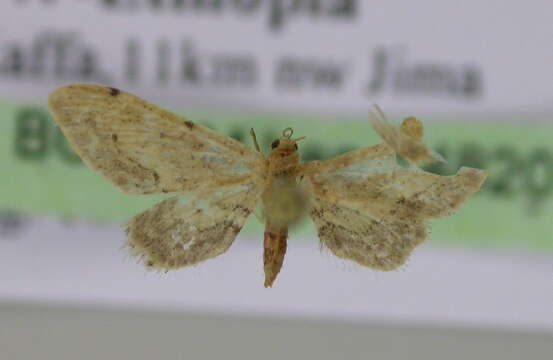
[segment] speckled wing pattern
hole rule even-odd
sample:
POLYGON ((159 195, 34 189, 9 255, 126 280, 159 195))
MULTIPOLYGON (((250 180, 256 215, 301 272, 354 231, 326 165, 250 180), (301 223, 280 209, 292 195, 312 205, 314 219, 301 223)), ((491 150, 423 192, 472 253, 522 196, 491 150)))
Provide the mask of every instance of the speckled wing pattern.
POLYGON ((265 181, 265 161, 261 155, 235 140, 218 134, 208 128, 179 117, 128 93, 112 88, 96 85, 81 84, 63 87, 56 90, 49 96, 49 104, 56 121, 74 149, 86 164, 101 173, 127 194, 173 193, 177 195, 134 217, 127 225, 128 243, 132 254, 138 257, 149 267, 161 270, 168 270, 191 265, 216 256, 227 250, 242 227, 247 217, 255 207, 265 181))
POLYGON ((259 186, 254 183, 239 185, 233 185, 219 188, 208 197, 190 196, 172 197, 139 215, 135 216, 127 225, 128 243, 132 255, 138 257, 147 267, 159 270, 170 270, 192 265, 217 256, 225 252, 230 246, 259 199, 259 186))
POLYGON ((394 149, 385 143, 357 150, 333 159, 306 163, 302 169, 303 177, 301 183, 311 195, 310 214, 317 228, 321 243, 337 256, 374 269, 387 271, 395 269, 404 264, 413 249, 427 238, 427 227, 425 220, 449 215, 465 200, 477 191, 485 178, 485 173, 477 169, 461 168, 455 176, 441 176, 425 172, 415 167, 407 168, 400 167, 397 163, 394 149))
POLYGON ((81 84, 62 87, 53 91, 49 97, 49 105, 56 121, 73 148, 87 165, 103 174, 107 179, 128 194, 145 194, 175 192, 195 192, 210 191, 215 187, 242 183, 262 175, 263 156, 230 137, 222 136, 206 127, 177 116, 126 92, 98 85, 81 84))

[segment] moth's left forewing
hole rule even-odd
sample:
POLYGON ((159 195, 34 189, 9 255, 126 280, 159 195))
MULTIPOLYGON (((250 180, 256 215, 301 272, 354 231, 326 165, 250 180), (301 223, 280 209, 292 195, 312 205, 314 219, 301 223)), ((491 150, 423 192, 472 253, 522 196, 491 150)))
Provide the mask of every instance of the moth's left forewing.
POLYGON ((335 201, 351 201, 356 199, 360 200, 379 196, 379 189, 389 182, 399 168, 394 151, 387 144, 379 144, 374 146, 358 149, 332 159, 321 161, 313 161, 302 164, 299 171, 302 185, 306 192, 311 194, 311 199, 318 196, 335 201))
POLYGON ((466 200, 479 191, 486 178, 486 172, 478 169, 463 167, 455 175, 449 176, 442 176, 414 169, 403 169, 394 175, 394 181, 399 191, 399 198, 395 200, 397 204, 395 210, 395 214, 404 214, 404 216, 417 216, 422 219, 429 219, 449 216, 463 204, 466 200))
POLYGON ((380 144, 351 151, 342 155, 328 160, 320 161, 313 161, 300 164, 298 168, 298 172, 299 176, 306 176, 310 177, 323 176, 342 173, 354 173, 362 175, 375 172, 383 172, 388 171, 391 167, 395 166, 395 153, 391 147, 386 144, 380 144))

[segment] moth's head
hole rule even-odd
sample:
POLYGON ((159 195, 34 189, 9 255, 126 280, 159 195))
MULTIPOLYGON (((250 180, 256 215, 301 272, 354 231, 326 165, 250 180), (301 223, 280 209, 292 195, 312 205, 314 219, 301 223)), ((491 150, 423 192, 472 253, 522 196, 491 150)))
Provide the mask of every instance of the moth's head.
POLYGON ((297 142, 306 139, 303 137, 292 139, 293 132, 293 128, 286 128, 283 132, 281 137, 273 141, 271 145, 271 152, 280 154, 281 156, 285 156, 293 154, 297 152, 298 148, 297 142))

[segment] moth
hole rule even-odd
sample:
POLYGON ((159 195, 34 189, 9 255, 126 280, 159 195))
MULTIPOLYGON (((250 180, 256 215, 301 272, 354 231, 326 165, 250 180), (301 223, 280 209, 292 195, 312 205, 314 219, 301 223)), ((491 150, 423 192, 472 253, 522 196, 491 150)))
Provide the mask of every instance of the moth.
POLYGON ((480 188, 486 176, 482 170, 464 167, 452 176, 441 176, 423 171, 416 165, 429 161, 441 161, 441 157, 422 142, 423 126, 417 118, 408 118, 398 127, 389 123, 376 105, 370 111, 371 124, 384 141, 376 145, 358 149, 329 160, 301 162, 297 144, 305 137, 293 138, 293 130, 289 127, 272 143, 269 155, 264 157, 252 128, 251 133, 254 147, 250 147, 201 125, 170 113, 133 95, 114 88, 88 84, 77 84, 58 88, 49 95, 49 106, 57 123, 75 151, 88 166, 101 174, 125 193, 138 195, 168 193, 172 196, 131 219, 126 226, 128 248, 150 269, 171 270, 196 264, 224 253, 231 245, 242 228, 247 217, 260 205, 262 220, 265 224, 263 261, 266 287, 272 286, 283 264, 290 227, 305 215, 309 215, 315 224, 320 242, 336 256, 376 270, 391 271, 403 265, 414 248, 427 238, 427 220, 448 216, 480 188), (407 167, 398 165, 397 154, 413 164, 407 167))

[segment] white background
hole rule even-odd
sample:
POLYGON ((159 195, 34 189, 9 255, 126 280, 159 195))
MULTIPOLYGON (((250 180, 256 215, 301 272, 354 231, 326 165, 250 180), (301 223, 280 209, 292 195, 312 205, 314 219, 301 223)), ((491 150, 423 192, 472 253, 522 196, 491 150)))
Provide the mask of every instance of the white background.
MULTIPOLYGON (((153 101, 199 110, 210 108, 314 114, 364 116, 370 103, 377 102, 390 111, 410 111, 424 115, 432 113, 492 115, 506 117, 549 117, 553 109, 553 48, 550 43, 553 33, 550 15, 553 10, 550 1, 479 1, 445 2, 437 0, 426 0, 414 2, 396 1, 359 1, 356 17, 341 20, 322 16, 318 18, 291 14, 279 30, 271 29, 268 23, 271 0, 263 3, 254 15, 242 15, 230 9, 219 14, 197 11, 150 11, 146 5, 134 11, 106 11, 99 0, 75 1, 61 0, 48 2, 28 0, 3 2, 0 11, 2 22, 0 36, 1 61, 5 62, 6 47, 15 42, 30 54, 34 39, 45 33, 74 33, 77 46, 92 48, 97 53, 100 66, 110 76, 104 82, 131 90, 153 101), (467 67, 473 66, 480 73, 481 91, 477 96, 448 95, 445 91, 398 93, 388 86, 376 94, 368 94, 367 87, 373 71, 373 56, 378 49, 404 52, 403 68, 432 65, 451 74, 462 74, 467 67), (208 67, 211 60, 219 55, 248 55, 255 59, 260 79, 252 88, 232 88, 216 85, 191 86, 179 84, 177 57, 182 40, 187 40, 192 46, 202 67, 208 67), (276 63, 286 56, 327 64, 334 64, 344 71, 344 85, 339 89, 320 89, 306 85, 303 90, 276 89, 273 81, 276 63), (141 80, 134 84, 125 80, 123 69, 125 43, 130 38, 138 39, 143 53, 141 80), (174 47, 170 59, 172 71, 165 86, 155 81, 155 50, 160 39, 165 39, 174 47)), ((0 98, 44 102, 48 93, 56 85, 83 80, 75 77, 56 78, 51 72, 39 79, 26 76, 19 78, 4 74, 0 79, 0 98)), ((385 74, 392 83, 397 71, 391 70, 385 74)))

